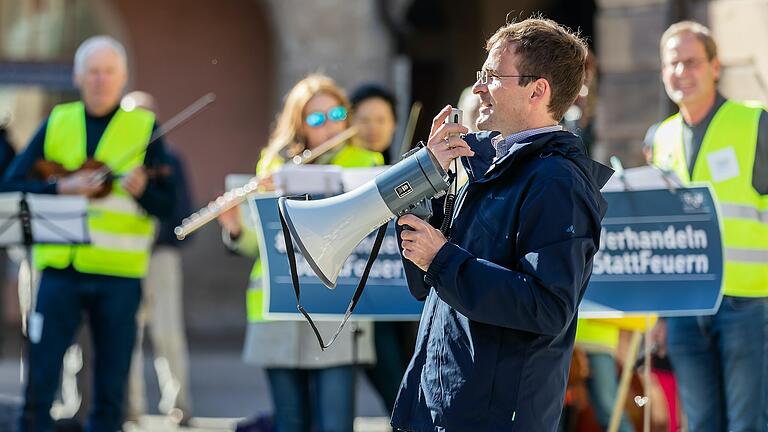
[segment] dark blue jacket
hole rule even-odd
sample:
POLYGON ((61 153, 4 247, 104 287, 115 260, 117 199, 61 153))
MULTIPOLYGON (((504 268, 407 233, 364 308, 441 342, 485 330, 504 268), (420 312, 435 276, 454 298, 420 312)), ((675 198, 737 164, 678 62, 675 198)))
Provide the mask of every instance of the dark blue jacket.
POLYGON ((590 277, 606 205, 599 191, 613 171, 587 158, 581 139, 565 131, 532 136, 531 142, 491 164, 493 154, 488 133, 467 136, 467 141, 477 154, 464 163, 470 174, 470 182, 459 194, 449 243, 441 248, 425 274, 409 261, 403 260, 411 292, 418 299, 426 298, 414 354, 402 383, 392 417, 392 426, 407 431, 443 431, 447 432, 490 431, 555 432, 562 407, 576 326, 577 310, 590 277))

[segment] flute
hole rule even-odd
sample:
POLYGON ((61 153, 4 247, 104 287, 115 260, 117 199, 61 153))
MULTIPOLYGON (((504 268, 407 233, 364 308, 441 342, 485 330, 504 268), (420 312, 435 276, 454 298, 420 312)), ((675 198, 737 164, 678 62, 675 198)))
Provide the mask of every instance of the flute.
MULTIPOLYGON (((221 214, 245 201, 250 196, 256 193, 263 178, 257 176, 250 179, 245 185, 231 190, 218 197, 199 210, 183 220, 181 225, 175 227, 174 232, 178 240, 183 240, 190 234, 215 219, 221 214)), ((294 156, 290 161, 296 165, 309 164, 325 153, 335 148, 357 134, 358 130, 354 126, 345 130, 312 150, 304 150, 301 155, 294 156)))

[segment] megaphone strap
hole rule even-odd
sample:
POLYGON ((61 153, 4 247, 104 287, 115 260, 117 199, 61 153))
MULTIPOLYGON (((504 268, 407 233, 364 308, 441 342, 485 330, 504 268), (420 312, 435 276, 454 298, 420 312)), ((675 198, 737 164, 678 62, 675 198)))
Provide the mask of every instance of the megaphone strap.
POLYGON ((287 223, 282 212, 278 212, 280 217, 286 248, 289 264, 292 282, 297 302, 297 309, 305 318, 314 332, 320 346, 323 351, 328 348, 335 342, 352 313, 362 295, 368 277, 374 261, 376 259, 384 239, 388 224, 384 224, 379 227, 376 239, 374 243, 363 273, 357 286, 353 294, 344 316, 339 326, 327 344, 326 345, 317 327, 307 311, 301 305, 301 294, 294 249, 287 223))

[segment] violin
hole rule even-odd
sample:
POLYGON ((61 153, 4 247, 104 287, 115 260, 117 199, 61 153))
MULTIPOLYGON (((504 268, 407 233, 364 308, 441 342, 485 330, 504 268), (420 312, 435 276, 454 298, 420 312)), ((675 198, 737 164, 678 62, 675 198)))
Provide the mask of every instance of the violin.
MULTIPOLYGON (((105 198, 112 190, 112 186, 116 176, 112 174, 112 169, 103 162, 89 157, 77 170, 69 170, 59 163, 46 160, 37 160, 33 166, 32 177, 44 181, 53 182, 79 172, 92 171, 92 181, 100 186, 95 194, 91 194, 90 198, 105 198)), ((214 93, 207 93, 170 119, 165 125, 154 132, 147 143, 147 147, 169 132, 187 121, 199 112, 215 101, 216 97, 214 93)), ((171 166, 161 165, 156 167, 145 167, 148 179, 156 179, 162 177, 169 177, 172 173, 171 166)), ((128 153, 114 165, 119 167, 140 153, 128 153)), ((139 149, 141 153, 146 149, 139 149)))
MULTIPOLYGON (((114 179, 121 177, 114 175, 110 167, 103 162, 89 157, 77 170, 69 170, 59 163, 42 159, 35 162, 32 169, 33 177, 37 179, 49 182, 54 182, 62 178, 81 172, 91 172, 93 182, 99 184, 99 188, 89 198, 104 198, 112 191, 114 179)), ((172 173, 172 168, 167 165, 162 165, 155 167, 147 167, 145 168, 148 179, 153 180, 164 177, 169 177, 172 173)))

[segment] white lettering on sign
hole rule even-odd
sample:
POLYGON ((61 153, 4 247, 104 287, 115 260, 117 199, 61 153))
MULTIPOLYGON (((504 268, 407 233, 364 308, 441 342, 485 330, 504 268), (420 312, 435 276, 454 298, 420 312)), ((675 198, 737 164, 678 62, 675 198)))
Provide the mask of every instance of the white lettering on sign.
POLYGON ((682 230, 670 225, 661 230, 635 230, 627 226, 622 231, 607 232, 604 228, 601 234, 600 249, 594 258, 593 275, 608 274, 704 274, 709 272, 709 258, 706 254, 690 253, 689 250, 702 250, 708 248, 708 238, 705 230, 693 229, 691 225, 686 225, 682 230), (659 251, 670 251, 663 254, 659 251))

